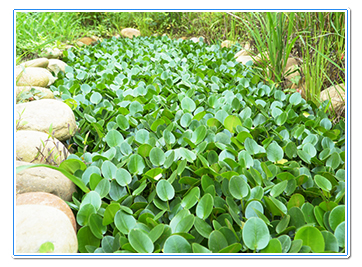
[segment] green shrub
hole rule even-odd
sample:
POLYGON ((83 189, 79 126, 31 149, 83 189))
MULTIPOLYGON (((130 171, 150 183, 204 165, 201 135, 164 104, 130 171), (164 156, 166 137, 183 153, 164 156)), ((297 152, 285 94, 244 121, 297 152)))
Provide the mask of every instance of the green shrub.
POLYGON ((333 126, 322 106, 317 108, 313 102, 306 102, 299 93, 287 94, 274 86, 262 83, 249 67, 238 63, 234 59, 235 49, 222 49, 216 45, 208 46, 202 42, 177 41, 166 38, 141 37, 130 39, 110 39, 91 47, 67 51, 64 58, 68 65, 51 89, 73 108, 80 130, 72 139, 75 152, 57 167, 80 187, 69 204, 74 211, 80 228, 78 234, 79 251, 83 253, 245 253, 249 252, 272 253, 318 253, 325 252, 336 253, 344 251, 345 151, 345 133, 343 121, 333 126))

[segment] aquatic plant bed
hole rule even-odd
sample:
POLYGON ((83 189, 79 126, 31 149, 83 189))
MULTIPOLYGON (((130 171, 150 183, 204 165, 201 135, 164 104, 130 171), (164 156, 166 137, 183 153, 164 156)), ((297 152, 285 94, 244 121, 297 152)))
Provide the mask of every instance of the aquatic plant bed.
POLYGON ((133 39, 123 38, 106 40, 93 46, 65 51, 64 61, 69 65, 50 89, 55 92, 73 109, 79 130, 68 144, 74 152, 58 166, 78 187, 78 192, 73 195, 73 201, 68 203, 75 213, 79 228, 77 232, 79 252, 84 253, 299 253, 345 252, 345 126, 343 120, 334 126, 328 118, 326 102, 319 107, 304 100, 299 93, 286 93, 275 87, 261 82, 250 66, 237 63, 233 57, 240 47, 228 49, 215 45, 209 46, 204 43, 151 37, 138 37, 133 39))

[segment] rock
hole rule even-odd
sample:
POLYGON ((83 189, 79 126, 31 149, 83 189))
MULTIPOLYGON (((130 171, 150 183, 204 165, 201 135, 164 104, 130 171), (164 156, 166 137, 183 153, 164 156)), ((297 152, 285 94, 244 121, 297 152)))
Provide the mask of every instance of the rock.
MULTIPOLYGON (((34 97, 34 96, 39 98, 40 99, 54 99, 54 95, 52 91, 48 89, 43 87, 31 86, 16 86, 16 97, 19 98, 17 97, 21 98, 21 96, 27 94, 27 96, 29 96, 25 99, 28 99, 28 97, 34 97)), ((36 100, 34 99, 29 99, 32 100, 36 100)))
POLYGON ((43 57, 50 59, 54 59, 59 58, 62 54, 61 50, 57 48, 53 48, 47 47, 43 49, 40 55, 43 57))
POLYGON ((194 37, 190 38, 190 41, 192 41, 196 43, 200 41, 200 37, 202 41, 206 40, 205 39, 203 36, 199 36, 199 37, 194 37))
POLYGON ((25 69, 20 66, 16 68, 16 85, 19 86, 33 86, 46 87, 49 83, 49 77, 53 75, 47 70, 43 68, 37 67, 29 67, 25 68, 25 69))
MULTIPOLYGON (((27 193, 34 192, 42 192, 51 194, 57 196, 62 199, 66 201, 72 201, 72 195, 76 190, 75 184, 60 172, 56 170, 45 167, 35 167, 33 168, 26 169, 16 174, 16 194, 23 195, 27 193)), ((16 161, 16 167, 26 165, 34 165, 27 162, 20 161, 16 161)))
POLYGON ((221 43, 221 48, 225 47, 228 48, 232 47, 235 43, 236 45, 236 42, 234 41, 226 40, 221 43))
POLYGON ((234 58, 238 58, 240 56, 248 56, 252 55, 250 52, 250 51, 242 49, 243 50, 241 50, 234 55, 234 58))
POLYGON ((288 73, 290 73, 284 77, 284 78, 293 83, 293 80, 296 78, 294 77, 300 76, 299 72, 298 71, 299 67, 298 65, 298 61, 294 58, 288 58, 286 66, 284 71, 284 75, 288 73))
MULTIPOLYGON (((66 217, 67 216, 71 223, 76 233, 77 229, 75 218, 73 213, 69 206, 59 197, 53 194, 42 192, 31 192, 29 193, 17 194, 16 197, 16 205, 45 205, 56 208, 65 213, 66 217)), ((70 195, 68 202, 71 198, 71 196, 70 195)))
POLYGON ((331 100, 332 105, 331 109, 337 110, 344 106, 345 104, 345 86, 342 82, 341 84, 337 84, 339 85, 332 86, 324 90, 320 93, 320 100, 323 101, 327 100, 331 100))
POLYGON ((87 45, 91 45, 95 43, 96 41, 96 40, 90 37, 85 37, 78 39, 76 42, 77 45, 80 46, 87 45))
POLYGON ((77 253, 78 247, 77 236, 69 219, 63 212, 56 208, 45 205, 20 205, 16 207, 15 235, 16 253, 38 253, 41 245, 47 242, 51 242, 54 246, 54 251, 51 253, 77 253))
POLYGON ((49 59, 49 61, 48 70, 49 70, 55 73, 56 76, 60 71, 61 71, 65 73, 65 66, 67 66, 67 64, 61 60, 57 59, 49 59))
POLYGON ((49 128, 52 123, 52 129, 54 133, 54 137, 61 141, 68 139, 75 134, 76 127, 76 123, 75 119, 74 114, 70 107, 62 101, 50 99, 41 99, 43 100, 34 101, 26 103, 16 104, 16 120, 18 120, 21 113, 21 120, 23 123, 16 129, 21 130, 30 130, 48 133, 49 128))
POLYGON ((47 68, 49 63, 49 60, 46 58, 37 58, 39 59, 35 59, 21 63, 20 66, 21 64, 24 68, 29 67, 34 67, 47 68))
POLYGON ((250 56, 238 56, 240 57, 236 58, 236 61, 245 65, 247 62, 252 61, 253 61, 253 58, 250 56))
POLYGON ((54 165, 58 165, 67 158, 69 152, 59 140, 55 138, 48 138, 48 134, 42 132, 32 131, 28 131, 16 131, 16 156, 17 160, 22 161, 33 163, 38 163, 54 165))
POLYGON ((122 30, 121 31, 121 35, 125 37, 127 37, 131 39, 133 38, 133 36, 137 37, 141 35, 140 31, 136 29, 130 28, 126 28, 122 30))

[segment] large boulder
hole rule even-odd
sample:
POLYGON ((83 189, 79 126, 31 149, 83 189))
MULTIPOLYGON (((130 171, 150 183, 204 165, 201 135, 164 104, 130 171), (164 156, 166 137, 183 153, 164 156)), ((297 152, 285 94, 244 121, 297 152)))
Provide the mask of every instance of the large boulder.
POLYGON ((77 231, 77 227, 74 215, 72 211, 68 205, 60 198, 57 196, 53 194, 42 192, 31 192, 29 193, 17 194, 16 197, 16 205, 45 205, 56 208, 65 213, 66 217, 67 216, 71 223, 73 227, 75 232, 77 231))
POLYGON ((126 28, 122 30, 121 31, 121 35, 125 37, 127 37, 131 39, 133 38, 133 36, 137 37, 141 35, 140 31, 136 29, 130 28, 126 28))
POLYGON ((54 99, 54 95, 52 91, 48 89, 43 87, 33 86, 16 86, 16 97, 23 98, 25 98, 21 100, 33 100, 37 99, 33 96, 40 98, 38 99, 54 99), (32 97, 35 99, 30 99, 28 98, 33 98, 32 97), (24 97, 21 96, 23 95, 24 97))
MULTIPOLYGON (((72 201, 72 195, 76 190, 75 184, 71 181, 59 171, 45 167, 35 167, 23 170, 16 174, 16 193, 21 194, 33 192, 39 192, 50 193, 57 196, 62 199, 66 201, 72 201)), ((16 167, 27 165, 34 165, 27 162, 20 161, 16 161, 16 167)))
POLYGON ((342 82, 341 84, 335 85, 328 88, 324 90, 320 93, 320 99, 321 101, 330 100, 332 104, 332 106, 334 110, 338 110, 339 109, 345 105, 345 86, 342 82))
POLYGON ((57 59, 49 59, 48 70, 49 70, 55 73, 56 76, 60 71, 65 72, 65 66, 67 66, 67 64, 61 60, 57 59))
POLYGON ((236 59, 236 61, 245 65, 246 63, 250 61, 254 62, 253 58, 250 56, 244 55, 240 55, 242 56, 238 56, 236 59))
POLYGON ((69 152, 61 142, 55 138, 49 138, 48 134, 42 132, 25 130, 23 131, 16 131, 16 156, 17 160, 22 161, 33 163, 38 163, 54 165, 58 165, 67 158, 69 152))
POLYGON ((46 58, 39 58, 35 59, 21 63, 20 65, 24 67, 24 68, 29 67, 34 67, 47 68, 49 63, 49 60, 46 58))
POLYGON ((34 101, 26 103, 16 104, 16 120, 21 120, 17 129, 20 130, 30 130, 44 132, 48 132, 50 125, 52 125, 52 130, 54 134, 54 137, 61 141, 68 139, 75 134, 76 126, 77 128, 74 114, 70 107, 62 101, 50 99, 41 99, 43 100, 34 101))
POLYGON ((92 44, 96 43, 97 40, 91 37, 85 37, 78 39, 76 42, 77 45, 79 46, 90 45, 94 45, 92 44))
POLYGON ((49 78, 52 76, 50 72, 46 69, 38 67, 30 67, 24 68, 21 66, 17 66, 16 69, 16 85, 19 86, 33 86, 46 87, 51 82, 49 78))
POLYGON ((50 59, 54 59, 58 58, 62 55, 62 51, 58 48, 53 48, 47 47, 43 49, 40 55, 43 57, 50 59))
POLYGON ((77 253, 78 247, 77 237, 69 218, 59 209, 45 205, 21 205, 16 206, 15 227, 15 236, 16 252, 17 254, 24 253, 38 253, 42 244, 50 242, 54 245, 54 250, 50 253, 77 253))

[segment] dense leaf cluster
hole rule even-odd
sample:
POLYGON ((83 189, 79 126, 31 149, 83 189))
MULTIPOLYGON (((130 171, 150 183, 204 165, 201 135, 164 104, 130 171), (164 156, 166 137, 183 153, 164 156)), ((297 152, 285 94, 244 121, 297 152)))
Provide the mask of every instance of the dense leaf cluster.
POLYGON ((248 252, 275 253, 342 252, 344 248, 345 210, 345 134, 343 121, 333 126, 323 105, 318 108, 312 103, 306 102, 299 93, 287 94, 279 89, 260 82, 250 66, 236 63, 234 56, 236 50, 187 41, 148 37, 130 39, 111 39, 90 47, 65 52, 67 68, 52 88, 74 110, 79 130, 72 140, 75 151, 60 167, 82 190, 73 195, 73 202, 69 204, 74 211, 80 228, 78 232, 79 251, 86 253, 161 253, 244 253, 248 252))

